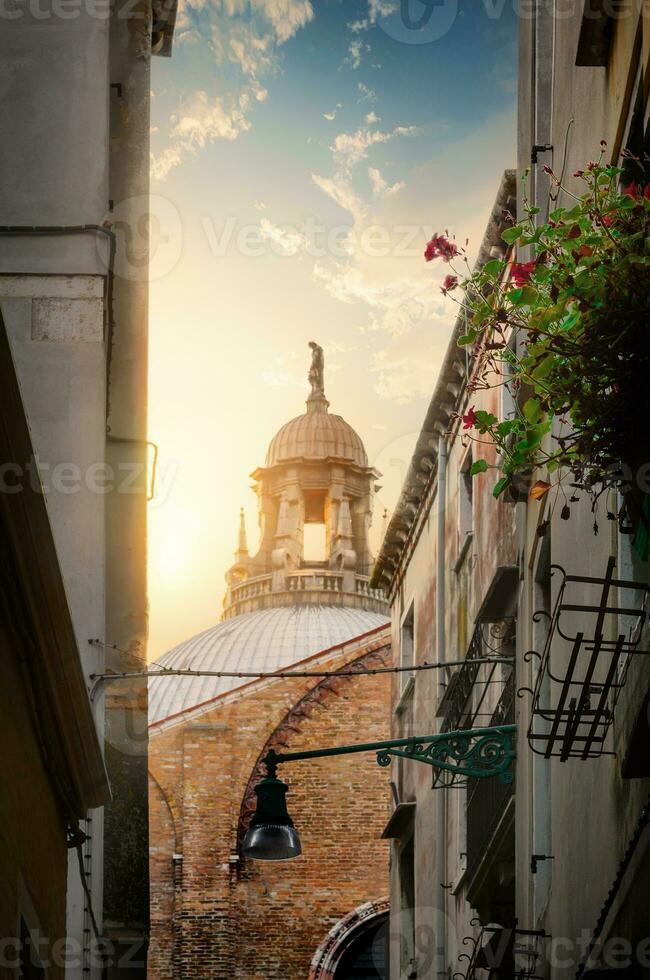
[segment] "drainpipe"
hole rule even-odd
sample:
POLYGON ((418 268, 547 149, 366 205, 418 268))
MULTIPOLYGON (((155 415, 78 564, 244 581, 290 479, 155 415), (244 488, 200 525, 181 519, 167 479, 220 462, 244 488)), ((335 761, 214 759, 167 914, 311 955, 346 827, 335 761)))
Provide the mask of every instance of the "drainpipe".
MULTIPOLYGON (((436 647, 438 664, 446 661, 445 605, 446 563, 446 515, 447 449, 444 432, 439 433, 437 476, 438 483, 437 496, 437 564, 436 587, 436 647)), ((436 951, 437 960, 436 973, 439 980, 446 980, 446 890, 443 886, 446 882, 446 851, 447 847, 446 822, 446 794, 444 789, 438 787, 435 792, 435 819, 436 835, 434 896, 436 951)), ((445 690, 445 672, 440 669, 437 673, 438 685, 438 694, 437 701, 439 705, 445 690)))

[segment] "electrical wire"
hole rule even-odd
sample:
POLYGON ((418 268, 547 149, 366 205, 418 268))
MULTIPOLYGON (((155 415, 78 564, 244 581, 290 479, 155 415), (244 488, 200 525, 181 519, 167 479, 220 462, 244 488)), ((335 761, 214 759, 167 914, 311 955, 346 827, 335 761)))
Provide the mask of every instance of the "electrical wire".
MULTIPOLYGON (((151 678, 167 676, 177 676, 252 679, 277 678, 303 678, 316 677, 320 678, 370 676, 391 673, 416 673, 420 671, 464 666, 468 660, 459 660, 440 663, 426 663, 407 666, 328 670, 281 670, 268 672, 260 671, 218 671, 196 670, 188 668, 168 668, 159 666, 158 670, 147 670, 132 672, 119 672, 103 674, 98 673, 90 674, 89 679, 97 684, 103 681, 109 682, 139 678, 151 678)), ((480 665, 501 663, 510 665, 514 664, 514 658, 505 656, 471 660, 472 664, 480 665)))

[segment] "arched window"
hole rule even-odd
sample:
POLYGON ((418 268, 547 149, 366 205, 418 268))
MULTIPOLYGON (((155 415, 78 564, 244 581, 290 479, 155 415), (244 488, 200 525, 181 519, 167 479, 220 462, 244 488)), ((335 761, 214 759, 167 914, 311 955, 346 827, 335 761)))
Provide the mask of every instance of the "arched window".
POLYGON ((383 916, 369 923, 366 927, 358 930, 335 968, 333 976, 334 980, 388 980, 388 913, 383 916))
POLYGON ((387 900, 367 903, 350 912, 333 927, 316 952, 311 965, 309 980, 387 980, 389 967, 388 929, 389 925, 389 904, 387 900))

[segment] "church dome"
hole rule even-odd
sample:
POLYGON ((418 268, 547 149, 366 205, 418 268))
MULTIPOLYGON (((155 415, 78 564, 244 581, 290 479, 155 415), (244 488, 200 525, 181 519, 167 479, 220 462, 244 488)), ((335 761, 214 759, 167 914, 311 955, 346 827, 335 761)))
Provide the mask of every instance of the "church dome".
POLYGON ((297 459, 315 459, 336 458, 345 460, 365 468, 369 465, 364 445, 359 435, 341 416, 332 414, 327 411, 327 402, 309 401, 306 413, 295 418, 283 425, 271 441, 266 455, 266 467, 297 459))
MULTIPOLYGON (((157 660, 156 664, 169 668, 211 671, 255 671, 270 672, 294 665, 301 660, 387 624, 388 618, 383 614, 355 608, 319 605, 274 607, 245 614, 223 621, 179 645, 157 660)), ((154 724, 189 710, 250 682, 252 678, 230 678, 173 676, 169 678, 152 678, 149 683, 149 723, 154 724)))

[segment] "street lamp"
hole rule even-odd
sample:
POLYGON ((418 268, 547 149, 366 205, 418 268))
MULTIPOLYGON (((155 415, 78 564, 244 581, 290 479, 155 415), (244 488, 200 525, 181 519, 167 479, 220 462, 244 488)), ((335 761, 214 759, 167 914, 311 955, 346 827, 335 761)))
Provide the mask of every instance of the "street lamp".
POLYGON ((505 784, 513 780, 511 766, 516 754, 512 738, 517 728, 513 724, 495 727, 472 729, 415 737, 281 754, 271 749, 263 759, 268 774, 256 784, 257 808, 242 844, 242 856, 258 860, 282 860, 296 857, 302 854, 300 840, 286 806, 287 785, 277 778, 277 766, 286 762, 372 751, 377 752, 377 763, 383 767, 388 766, 393 756, 416 760, 461 776, 473 778, 499 777, 505 784))
POLYGON ((292 820, 287 811, 286 802, 287 785, 274 775, 269 774, 256 785, 257 805, 250 827, 243 841, 242 852, 244 856, 258 860, 282 860, 296 857, 301 854, 301 844, 292 820))

